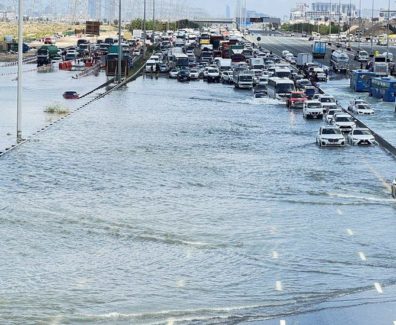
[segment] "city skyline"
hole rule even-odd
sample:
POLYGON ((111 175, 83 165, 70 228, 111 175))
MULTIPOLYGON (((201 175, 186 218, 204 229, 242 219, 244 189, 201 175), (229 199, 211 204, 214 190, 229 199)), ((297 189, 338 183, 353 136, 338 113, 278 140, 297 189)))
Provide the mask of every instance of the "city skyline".
MULTIPOLYGON (((167 16, 174 17, 180 14, 180 4, 205 12, 210 16, 215 17, 226 17, 228 6, 231 17, 235 15, 238 0, 219 0, 215 2, 211 0, 203 0, 199 1, 193 0, 180 1, 176 0, 158 0, 156 5, 159 9, 169 4, 174 8, 171 13, 167 12, 167 16)), ((26 15, 33 16, 38 13, 42 15, 57 14, 62 16, 70 13, 74 6, 74 1, 66 0, 61 0, 57 1, 51 0, 24 0, 24 4, 26 15)), ((261 0, 247 0, 247 10, 259 12, 263 12, 269 15, 284 18, 289 16, 290 10, 295 7, 299 3, 306 3, 309 7, 313 1, 278 0, 277 6, 272 6, 261 0)), ((112 5, 113 1, 109 0, 105 1, 95 0, 78 0, 79 7, 83 6, 85 11, 93 18, 111 18, 113 10, 115 11, 116 4, 112 5), (96 7, 100 4, 100 10, 94 9, 94 2, 96 7)), ((125 10, 123 15, 138 16, 142 9, 141 1, 135 0, 123 0, 125 10)), ((0 10, 4 10, 7 8, 16 8, 17 4, 17 0, 4 0, 0 5, 0 10)), ((377 11, 381 9, 387 8, 388 4, 387 0, 376 0, 373 8, 377 11)), ((371 10, 372 0, 361 0, 362 13, 371 10)), ((151 5, 152 1, 148 0, 147 3, 148 10, 151 10, 151 5)), ((352 1, 352 3, 359 9, 359 1, 352 1)), ((396 4, 391 2, 391 9, 396 9, 396 4)), ((344 1, 341 3, 349 3, 349 1, 344 1)), ((157 13, 161 13, 160 9, 157 13)))

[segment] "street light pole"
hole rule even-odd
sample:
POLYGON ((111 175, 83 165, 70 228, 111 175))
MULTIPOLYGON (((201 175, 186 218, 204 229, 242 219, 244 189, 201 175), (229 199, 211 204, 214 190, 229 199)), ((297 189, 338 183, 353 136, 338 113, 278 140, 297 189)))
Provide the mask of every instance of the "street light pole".
POLYGON ((373 31, 374 21, 373 23, 374 15, 374 0, 372 0, 372 9, 371 26, 371 33, 370 37, 371 41, 371 54, 373 54, 373 31))
POLYGON ((153 0, 153 5, 152 3, 153 7, 153 27, 152 38, 152 42, 154 45, 155 37, 155 24, 156 26, 155 21, 155 0, 153 0))
POLYGON ((330 1, 330 9, 329 14, 330 12, 329 17, 329 41, 330 39, 331 32, 332 26, 331 27, 332 20, 332 4, 331 0, 330 1))
POLYGON ((146 51, 146 0, 144 0, 144 5, 143 22, 143 43, 143 55, 145 59, 146 51))
POLYGON ((388 0, 388 9, 387 30, 387 52, 386 59, 388 63, 389 55, 389 41, 390 25, 390 0, 388 0))
POLYGON ((18 70, 17 93, 17 142, 22 142, 22 75, 23 53, 23 0, 19 0, 18 5, 19 3, 18 10, 18 70))
POLYGON ((122 72, 121 74, 122 64, 122 47, 121 24, 121 15, 122 11, 121 4, 122 0, 119 0, 119 9, 118 34, 118 67, 117 80, 120 84, 122 77, 122 72))

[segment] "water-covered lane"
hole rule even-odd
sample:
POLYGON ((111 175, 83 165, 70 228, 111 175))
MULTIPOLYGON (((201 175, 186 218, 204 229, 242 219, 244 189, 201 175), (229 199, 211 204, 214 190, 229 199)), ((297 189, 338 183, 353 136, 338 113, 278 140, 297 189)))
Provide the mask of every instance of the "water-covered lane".
POLYGON ((163 323, 173 320, 188 323, 198 319, 204 324, 236 320, 262 320, 311 310, 330 299, 359 292, 368 292, 358 303, 370 303, 383 299, 374 289, 374 282, 382 283, 385 291, 395 282, 394 204, 377 175, 391 180, 394 161, 378 147, 362 148, 320 149, 314 144, 319 121, 304 121, 299 111, 290 112, 274 101, 254 101, 249 92, 236 91, 231 87, 200 82, 183 84, 170 80, 140 78, 124 90, 116 92, 59 124, 0 161, 3 182, 1 212, 1 255, 4 261, 0 267, 2 286, 0 314, 9 323, 34 323, 41 320, 65 323, 163 323), (358 252, 363 252, 368 260, 360 260, 358 252))

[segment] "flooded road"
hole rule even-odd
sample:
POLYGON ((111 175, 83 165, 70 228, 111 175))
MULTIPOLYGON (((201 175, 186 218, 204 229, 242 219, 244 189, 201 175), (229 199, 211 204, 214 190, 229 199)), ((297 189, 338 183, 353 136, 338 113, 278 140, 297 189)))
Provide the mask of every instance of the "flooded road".
MULTIPOLYGON (((367 308, 378 324, 392 324, 396 313, 376 313, 378 304, 390 303, 390 310, 395 309, 396 259, 395 204, 385 183, 394 178, 394 160, 379 147, 322 149, 315 146, 315 135, 322 122, 304 120, 300 111, 288 111, 283 104, 267 99, 253 99, 250 91, 236 91, 232 86, 194 82, 183 84, 167 79, 140 78, 125 89, 117 91, 68 118, 0 160, 1 179, 1 267, 0 319, 9 324, 87 324, 235 324, 240 323, 277 324, 286 319, 290 324, 326 324, 305 319, 306 312, 319 313, 354 305, 367 308)), ((343 324, 337 320, 327 324, 343 324)))

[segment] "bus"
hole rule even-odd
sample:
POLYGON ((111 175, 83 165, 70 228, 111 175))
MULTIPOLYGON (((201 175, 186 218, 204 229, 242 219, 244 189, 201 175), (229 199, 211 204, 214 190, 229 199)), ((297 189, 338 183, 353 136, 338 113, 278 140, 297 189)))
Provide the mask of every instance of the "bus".
POLYGON ((287 78, 271 77, 268 81, 267 89, 268 95, 271 98, 281 99, 285 99, 290 96, 291 92, 295 91, 295 86, 293 81, 287 78))

